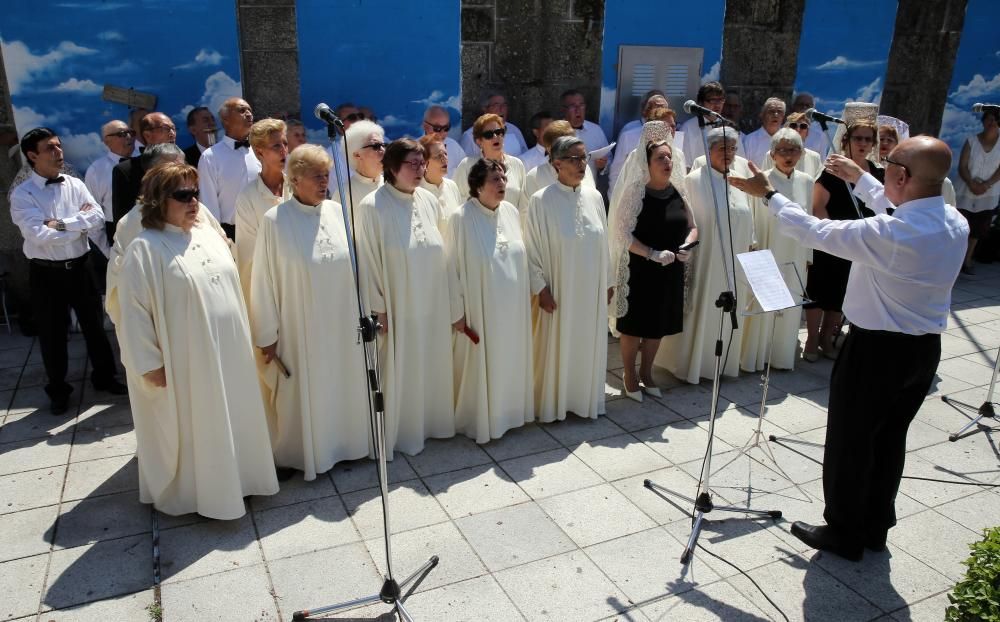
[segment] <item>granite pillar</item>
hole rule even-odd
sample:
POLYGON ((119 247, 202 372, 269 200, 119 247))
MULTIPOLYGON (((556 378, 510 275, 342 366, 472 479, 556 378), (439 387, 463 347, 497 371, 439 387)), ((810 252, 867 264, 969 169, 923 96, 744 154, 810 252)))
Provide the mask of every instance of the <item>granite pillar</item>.
POLYGON ((237 0, 236 7, 242 88, 244 97, 253 106, 255 118, 276 117, 300 117, 300 88, 297 27, 295 0, 237 0))

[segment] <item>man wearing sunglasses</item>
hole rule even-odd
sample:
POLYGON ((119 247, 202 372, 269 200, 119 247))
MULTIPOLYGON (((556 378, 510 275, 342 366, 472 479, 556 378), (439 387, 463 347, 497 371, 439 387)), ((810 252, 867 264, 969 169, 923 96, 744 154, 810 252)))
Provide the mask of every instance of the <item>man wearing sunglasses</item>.
POLYGON ((106 223, 106 232, 105 245, 101 250, 107 255, 108 249, 106 245, 111 242, 111 224, 113 220, 112 191, 112 170, 120 163, 128 160, 132 155, 135 143, 135 135, 125 122, 120 120, 113 120, 104 124, 101 128, 102 140, 108 151, 104 156, 93 162, 87 170, 85 176, 85 184, 104 212, 106 223))
POLYGON ((422 126, 425 135, 431 135, 444 143, 447 151, 448 163, 447 178, 451 179, 459 164, 467 155, 458 142, 447 135, 451 128, 449 111, 441 106, 434 105, 427 108, 424 114, 422 126))
MULTIPOLYGON (((508 120, 508 104, 504 95, 496 92, 487 92, 481 101, 481 114, 491 113, 499 115, 504 121, 505 134, 503 151, 507 155, 518 156, 528 149, 522 133, 517 127, 508 120)), ((462 135, 460 145, 467 156, 480 154, 480 150, 473 135, 473 129, 471 125, 462 135)))
POLYGON ((254 181, 261 171, 261 165, 250 146, 249 139, 250 129, 253 123, 253 113, 249 104, 241 98, 226 99, 219 111, 219 117, 226 135, 218 142, 203 153, 198 168, 200 196, 202 204, 215 216, 229 237, 235 241, 235 199, 245 186, 254 181))
MULTIPOLYGON (((146 171, 139 156, 134 154, 131 158, 116 165, 112 171, 112 219, 107 231, 108 243, 112 245, 117 222, 135 206, 139 194, 141 181, 146 171)), ((140 137, 144 143, 144 148, 159 144, 176 142, 177 131, 174 122, 162 112, 152 112, 142 117, 140 124, 140 137)))
POLYGON ((21 141, 21 150, 32 171, 30 178, 15 188, 11 195, 11 218, 24 237, 23 251, 29 262, 29 287, 43 363, 48 381, 45 390, 51 401, 51 414, 60 415, 67 411, 73 387, 66 380, 68 365, 67 338, 71 307, 75 312, 83 333, 92 367, 91 381, 94 388, 118 395, 127 393, 126 387, 116 379, 116 363, 104 329, 100 295, 88 269, 89 257, 88 231, 104 226, 104 216, 101 207, 80 180, 61 173, 64 162, 61 140, 50 128, 36 128, 26 133, 21 141))
POLYGON ((874 217, 852 220, 819 220, 774 190, 765 176, 751 164, 752 178, 729 178, 733 185, 756 197, 763 197, 782 234, 798 239, 805 245, 853 261, 843 308, 852 325, 832 372, 823 468, 826 525, 816 526, 796 521, 790 531, 808 545, 859 562, 865 550, 884 551, 887 533, 896 522, 894 503, 904 467, 907 431, 933 381, 941 353, 941 334, 947 327, 952 287, 963 263, 969 226, 959 212, 942 199, 942 184, 952 164, 951 150, 942 141, 925 135, 904 140, 886 158, 884 186, 849 158, 833 154, 825 163, 826 171, 856 185, 854 193, 877 213, 874 217))

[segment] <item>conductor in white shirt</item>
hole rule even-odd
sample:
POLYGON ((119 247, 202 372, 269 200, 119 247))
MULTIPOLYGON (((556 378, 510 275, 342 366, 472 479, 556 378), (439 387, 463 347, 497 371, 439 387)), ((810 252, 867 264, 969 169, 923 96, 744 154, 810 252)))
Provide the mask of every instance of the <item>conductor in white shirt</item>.
POLYGON ((241 98, 230 98, 223 103, 219 111, 219 117, 225 132, 223 139, 203 152, 198 165, 198 177, 201 202, 217 219, 228 236, 235 241, 235 202, 238 195, 247 184, 253 181, 261 171, 261 165, 250 147, 249 134, 253 121, 253 113, 249 104, 241 98))
POLYGON ((81 180, 60 173, 64 163, 61 140, 50 128, 36 128, 26 133, 21 141, 21 151, 33 170, 29 179, 15 188, 11 195, 11 218, 24 237, 23 251, 29 262, 29 284, 32 307, 35 315, 42 358, 48 381, 45 390, 51 401, 51 413, 57 415, 66 412, 73 387, 66 380, 68 361, 67 343, 70 307, 75 311, 81 327, 92 367, 91 381, 95 389, 121 395, 127 392, 126 387, 116 379, 114 356, 104 329, 101 301, 93 276, 87 268, 89 252, 88 230, 104 227, 104 213, 81 180))
POLYGON ((885 158, 885 187, 847 158, 833 155, 825 163, 826 170, 856 185, 855 193, 874 209, 876 216, 855 220, 819 220, 774 190, 765 176, 751 163, 752 178, 730 178, 732 184, 752 195, 765 198, 769 209, 778 219, 778 232, 801 240, 804 245, 853 261, 843 309, 853 325, 832 371, 823 471, 826 526, 794 522, 791 532, 808 545, 859 562, 865 550, 884 551, 887 532, 895 523, 894 503, 904 466, 907 430, 931 386, 941 354, 941 333, 946 329, 952 289, 964 258, 968 224, 955 208, 946 204, 941 194, 942 184, 951 166, 951 151, 943 141, 922 135, 902 142, 885 158))

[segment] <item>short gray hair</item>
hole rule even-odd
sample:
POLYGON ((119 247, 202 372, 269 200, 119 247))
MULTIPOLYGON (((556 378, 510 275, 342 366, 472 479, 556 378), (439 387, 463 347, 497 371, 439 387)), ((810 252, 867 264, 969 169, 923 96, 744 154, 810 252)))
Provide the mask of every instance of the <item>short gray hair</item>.
POLYGON ((765 101, 761 109, 762 112, 766 110, 771 106, 780 107, 784 114, 787 109, 785 102, 781 99, 777 97, 768 97, 765 101))
POLYGON ((490 99, 500 96, 506 101, 506 96, 501 92, 494 90, 489 90, 484 93, 480 100, 481 109, 486 111, 490 99))
POLYGON ((584 141, 575 136, 561 136, 554 141, 550 148, 549 161, 552 162, 564 158, 568 154, 569 150, 577 145, 584 145, 584 141))
POLYGON ((738 131, 734 128, 726 126, 712 128, 707 134, 706 139, 709 149, 713 145, 723 141, 736 143, 738 139, 738 131))
POLYGON ((779 129, 771 136, 770 147, 772 154, 781 142, 786 142, 791 143, 799 148, 803 148, 803 142, 800 133, 790 128, 785 127, 779 129))
POLYGON ((140 163, 143 169, 147 171, 151 169, 166 160, 179 160, 184 163, 185 157, 183 150, 174 143, 162 143, 146 147, 140 157, 140 163))
POLYGON ((372 133, 379 133, 382 137, 383 143, 385 139, 385 133, 383 128, 374 122, 367 120, 360 120, 353 123, 347 130, 345 134, 345 143, 349 166, 353 171, 357 165, 352 155, 363 147, 365 142, 372 133))

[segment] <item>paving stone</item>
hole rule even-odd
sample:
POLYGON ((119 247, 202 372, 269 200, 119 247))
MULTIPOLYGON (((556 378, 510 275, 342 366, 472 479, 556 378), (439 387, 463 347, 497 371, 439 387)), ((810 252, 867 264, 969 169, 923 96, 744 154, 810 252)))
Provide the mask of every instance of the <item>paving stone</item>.
POLYGON ((52 540, 52 530, 58 514, 58 506, 52 505, 46 507, 0 515, 0 562, 41 554, 49 551, 52 540))
POLYGON ((297 472, 288 480, 281 482, 279 492, 274 495, 258 496, 251 498, 254 510, 263 510, 336 495, 337 491, 329 477, 325 475, 319 475, 316 480, 308 482, 304 481, 301 472, 297 472))
POLYGON ((968 545, 980 539, 982 535, 966 528, 933 510, 928 510, 898 520, 896 527, 890 530, 888 536, 889 542, 950 578, 954 582, 960 581, 967 568, 960 563, 969 557, 968 545))
POLYGON ((937 512, 951 519, 976 533, 981 533, 983 529, 995 526, 1000 522, 1000 495, 993 494, 989 491, 985 490, 966 497, 941 505, 935 508, 937 512))
POLYGON ((141 503, 134 492, 126 492, 73 502, 64 503, 61 507, 56 531, 55 549, 69 548, 101 541, 152 532, 152 520, 150 507, 141 503))
POLYGON ((461 436, 457 436, 451 439, 428 439, 422 452, 416 456, 407 456, 406 460, 420 476, 426 476, 463 469, 492 462, 490 456, 484 451, 471 439, 461 436))
POLYGON ((208 620, 253 620, 257 622, 276 621, 279 617, 264 566, 259 565, 246 568, 242 568, 185 581, 164 584, 161 589, 161 600, 165 620, 170 622, 179 621, 201 622, 208 620))
POLYGON ((252 523, 248 515, 233 521, 213 521, 162 531, 160 535, 161 570, 164 583, 181 581, 262 563, 261 555, 252 523))
POLYGON ((939 374, 945 374, 976 386, 988 384, 992 377, 993 368, 992 365, 983 364, 969 359, 973 357, 957 357, 941 361, 937 369, 939 374))
POLYGON ((67 472, 63 500, 75 500, 87 497, 110 494, 138 489, 138 471, 135 457, 126 455, 69 464, 67 472))
POLYGON ((584 442, 573 449, 573 454, 608 481, 656 470, 671 465, 668 461, 634 436, 626 434, 614 437, 584 442))
MULTIPOLYGON (((293 612, 356 599, 365 596, 377 594, 383 583, 365 546, 360 542, 269 562, 268 566, 282 618, 287 620, 291 618, 293 612)), ((410 570, 396 566, 401 576, 410 570)), ((347 617, 344 613, 336 617, 347 617)))
POLYGON ((70 462, 74 462, 120 456, 130 456, 136 453, 136 438, 132 425, 128 425, 95 430, 78 430, 73 440, 70 462))
POLYGON ((51 562, 43 604, 47 608, 58 609, 147 589, 152 586, 152 538, 150 533, 113 540, 103 541, 88 545, 56 551, 51 554, 51 562))
POLYGON ((0 601, 0 620, 10 620, 36 614, 38 610, 48 561, 48 555, 38 555, 2 563, 0 575, 0 591, 4 596, 0 601))
MULTIPOLYGON (((423 483, 417 480, 390 485, 388 497, 391 533, 397 533, 450 520, 448 515, 423 483)), ((382 536, 384 531, 382 502, 379 489, 367 489, 343 495, 343 503, 347 506, 347 511, 364 540, 382 536)))
POLYGON ((588 419, 568 414, 565 420, 545 424, 543 428, 565 447, 572 447, 589 440, 600 439, 622 434, 624 430, 607 417, 601 416, 596 419, 588 419))
MULTIPOLYGON (((148 608, 154 603, 153 590, 144 590, 139 592, 88 603, 65 609, 48 611, 39 616, 39 622, 94 622, 151 620, 148 608)), ((173 620, 172 615, 167 618, 173 620)))
MULTIPOLYGON (((329 472, 338 491, 341 494, 369 488, 375 488, 379 487, 377 464, 374 460, 368 459, 340 462, 329 472)), ((396 453, 394 459, 387 462, 387 471, 389 483, 396 483, 417 478, 417 474, 402 453, 396 453)), ((307 487, 313 484, 306 483, 307 487)))
POLYGON ((474 620, 478 622, 509 622, 525 619, 517 609, 494 578, 489 575, 447 585, 420 593, 420 595, 407 600, 405 604, 407 610, 415 620, 474 620))
POLYGON ((631 400, 618 400, 607 405, 607 418, 628 432, 659 426, 683 419, 680 415, 666 407, 658 401, 648 397, 641 404, 631 400))
POLYGON ((962 337, 954 334, 944 333, 941 338, 942 356, 943 358, 947 357, 962 356, 981 351, 983 349, 980 345, 962 337))
POLYGON ((0 445, 0 476, 18 472, 67 464, 72 438, 72 433, 66 433, 61 435, 15 442, 0 445))
POLYGON ((509 459, 542 452, 560 447, 559 443, 538 424, 527 424, 521 427, 510 430, 500 439, 495 439, 486 444, 481 446, 493 459, 498 462, 509 459))
POLYGON ((604 479, 578 458, 565 449, 560 448, 554 450, 505 461, 500 464, 501 468, 526 492, 533 498, 537 500, 545 497, 602 483, 604 479))
POLYGON ((8 443, 33 439, 42 439, 72 431, 76 415, 69 413, 55 417, 47 412, 37 411, 10 415, 5 418, 3 425, 0 429, 0 443, 8 443))
POLYGON ((670 409, 687 418, 693 418, 706 415, 710 412, 711 402, 711 387, 706 388, 700 385, 683 384, 672 388, 664 392, 663 403, 670 409))
MULTIPOLYGON (((783 398, 768 401, 765 413, 765 421, 793 434, 827 426, 827 413, 825 409, 819 408, 814 404, 794 396, 790 395, 783 398)), ((754 408, 753 412, 758 413, 760 408, 754 408)))
POLYGON ((685 591, 655 600, 643 606, 641 610, 651 620, 683 620, 687 622, 762 622, 769 619, 748 599, 728 582, 720 581, 696 589, 685 591))
POLYGON ((497 466, 479 466, 426 478, 426 485, 452 519, 528 501, 528 496, 497 466))
POLYGON ((0 368, 20 368, 25 365, 29 352, 29 348, 25 347, 14 347, 0 350, 0 368))
POLYGON ((632 605, 625 594, 618 589, 582 551, 573 551, 533 562, 495 573, 494 577, 518 608, 529 620, 596 620, 624 611, 632 605))
POLYGON ((566 493, 539 501, 539 505, 566 534, 570 536, 577 545, 584 547, 656 526, 656 523, 648 517, 626 497, 609 484, 602 485, 566 493))
POLYGON ((99 403, 91 404, 84 407, 79 414, 77 428, 79 430, 100 430, 134 424, 130 404, 126 403, 117 403, 109 401, 99 403))
POLYGON ((337 546, 360 540, 361 537, 355 529, 340 499, 336 497, 327 497, 254 513, 254 517, 261 546, 267 559, 272 560, 337 546))
MULTIPOLYGON (((751 374, 743 372, 739 379, 724 377, 720 386, 720 412, 733 404, 743 406, 750 404, 759 404, 763 389, 760 374, 755 373, 751 374)), ((769 386, 768 399, 779 399, 788 393, 773 383, 769 386)))
MULTIPOLYGON (((653 450, 674 464, 682 464, 686 462, 703 458, 708 440, 707 431, 693 422, 689 421, 685 423, 680 422, 662 427, 636 432, 635 436, 653 450)), ((727 444, 716 438, 715 445, 717 451, 724 451, 732 448, 727 444)))
MULTIPOLYGON (((707 549, 729 561, 745 571, 791 556, 796 552, 765 528, 775 520, 770 518, 750 517, 745 514, 718 510, 707 514, 702 526, 694 556, 722 577, 728 577, 736 574, 736 570, 701 549, 707 549)), ((679 558, 691 532, 691 522, 678 520, 663 527, 680 544, 676 550, 679 558)))
POLYGON ((698 482, 679 467, 672 466, 667 468, 614 481, 613 486, 648 516, 661 525, 680 520, 688 519, 693 502, 680 497, 663 492, 655 492, 645 487, 644 483, 646 479, 657 485, 689 498, 693 496, 698 482))
POLYGON ((492 572, 572 550, 576 548, 575 544, 536 503, 526 503, 458 519, 455 523, 488 569, 492 572))
POLYGON ((19 511, 37 507, 53 505, 58 503, 63 485, 63 478, 65 471, 65 467, 50 468, 28 471, 0 477, 0 514, 19 511))
POLYGON ((892 619, 901 622, 939 622, 944 619, 945 611, 950 604, 948 597, 950 590, 946 591, 911 605, 892 614, 892 619))
MULTIPOLYGON (((50 399, 45 393, 42 386, 36 386, 16 390, 8 408, 8 414, 19 414, 31 412, 37 412, 42 415, 49 416, 50 399)), ((81 386, 81 382, 69 383, 74 386, 74 392, 70 395, 69 408, 69 414, 76 415, 81 386)))
MULTIPOLYGON (((417 591, 425 591, 444 585, 487 574, 487 570, 454 524, 449 522, 416 529, 394 536, 391 541, 394 571, 398 577, 407 577, 436 554, 441 561, 420 585, 417 591)), ((380 572, 385 573, 384 538, 378 538, 365 541, 365 545, 380 572)))

